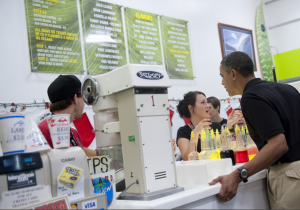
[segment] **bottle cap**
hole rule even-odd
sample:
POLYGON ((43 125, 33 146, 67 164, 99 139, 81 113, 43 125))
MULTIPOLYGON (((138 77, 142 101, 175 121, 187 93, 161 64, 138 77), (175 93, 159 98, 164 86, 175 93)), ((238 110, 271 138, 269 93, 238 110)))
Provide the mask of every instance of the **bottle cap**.
POLYGON ((211 137, 214 138, 215 136, 213 129, 211 129, 211 133, 210 131, 211 135, 211 137))
POLYGON ((238 125, 236 125, 235 130, 236 136, 240 135, 240 131, 238 125))
POLYGON ((194 139, 195 136, 193 131, 191 131, 191 139, 194 139))

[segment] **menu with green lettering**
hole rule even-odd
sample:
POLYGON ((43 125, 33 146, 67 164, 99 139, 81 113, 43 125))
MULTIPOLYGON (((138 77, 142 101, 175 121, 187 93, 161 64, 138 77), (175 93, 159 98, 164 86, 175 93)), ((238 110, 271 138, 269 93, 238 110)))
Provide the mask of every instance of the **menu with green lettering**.
POLYGON ((96 75, 105 73, 117 68, 123 66, 127 64, 126 52, 125 44, 123 27, 121 6, 97 0, 80 0, 84 37, 85 49, 87 69, 89 74, 96 75))
POLYGON ((30 54, 30 63, 32 72, 60 73, 73 74, 81 74, 83 69, 82 56, 79 28, 79 23, 77 5, 77 1, 73 0, 25 0, 26 19, 30 54))
POLYGON ((126 8, 125 11, 126 29, 129 53, 129 57, 130 63, 135 64, 160 65, 164 64, 163 63, 162 59, 161 46, 159 32, 158 18, 156 14, 151 13, 129 8, 126 8))
POLYGON ((164 56, 166 68, 171 79, 194 79, 193 72, 191 54, 189 39, 187 23, 186 21, 181 20, 164 16, 161 19, 161 27, 163 44, 164 52, 164 56))

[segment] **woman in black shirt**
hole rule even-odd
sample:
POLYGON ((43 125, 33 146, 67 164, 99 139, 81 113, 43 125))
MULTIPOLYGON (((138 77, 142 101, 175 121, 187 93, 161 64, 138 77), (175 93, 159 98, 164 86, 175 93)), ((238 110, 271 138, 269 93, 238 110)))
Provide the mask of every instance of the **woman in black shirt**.
MULTIPOLYGON (((179 128, 177 134, 177 144, 179 148, 182 155, 183 160, 188 160, 188 155, 190 152, 190 134, 193 129, 195 136, 199 136, 202 129, 211 128, 215 131, 216 129, 221 130, 221 125, 216 122, 211 123, 209 117, 208 110, 209 110, 206 97, 204 93, 197 91, 193 91, 195 92, 190 92, 184 95, 184 99, 180 101, 177 107, 177 111, 178 111, 181 118, 185 117, 187 118, 191 118, 191 122, 189 124, 179 128)), ((201 148, 200 139, 198 139, 197 150, 199 152, 201 152, 201 148)))

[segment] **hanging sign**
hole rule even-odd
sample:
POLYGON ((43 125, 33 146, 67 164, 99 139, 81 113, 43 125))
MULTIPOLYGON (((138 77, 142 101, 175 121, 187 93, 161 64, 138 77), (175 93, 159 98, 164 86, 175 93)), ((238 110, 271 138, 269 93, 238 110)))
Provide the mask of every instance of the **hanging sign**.
POLYGON ((260 5, 258 8, 256 15, 256 35, 258 50, 259 57, 263 75, 263 78, 267 81, 274 81, 272 69, 273 63, 271 50, 267 32, 265 25, 266 25, 265 22, 263 10, 262 1, 260 5))
POLYGON ((123 27, 121 6, 97 0, 81 0, 81 8, 83 27, 85 47, 87 70, 88 68, 88 74, 96 75, 106 73, 112 70, 127 64, 126 51, 125 44, 123 27))
POLYGON ((129 8, 126 8, 125 11, 126 29, 129 53, 129 57, 130 63, 135 64, 159 65, 163 65, 162 58, 160 39, 159 32, 158 18, 156 14, 151 13, 129 8))
POLYGON ((187 22, 182 20, 177 19, 164 16, 161 19, 161 27, 164 52, 164 57, 165 61, 166 69, 171 79, 193 79, 193 72, 191 54, 189 38, 187 22))
POLYGON ((30 56, 30 64, 32 72, 60 73, 77 74, 81 74, 83 69, 80 37, 79 28, 79 24, 77 6, 77 1, 71 0, 53 0, 49 1, 35 0, 25 0, 25 4, 26 18, 30 56))

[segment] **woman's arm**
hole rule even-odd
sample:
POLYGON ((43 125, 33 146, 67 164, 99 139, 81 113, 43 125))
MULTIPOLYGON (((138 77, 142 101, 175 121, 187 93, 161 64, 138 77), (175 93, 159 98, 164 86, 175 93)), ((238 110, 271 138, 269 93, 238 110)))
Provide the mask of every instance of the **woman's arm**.
POLYGON ((188 156, 191 151, 190 148, 190 141, 188 139, 184 138, 179 138, 177 141, 178 146, 180 150, 183 160, 186 161, 188 160, 188 156))

